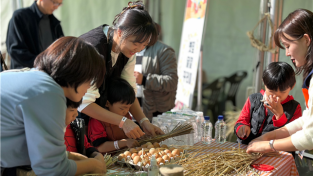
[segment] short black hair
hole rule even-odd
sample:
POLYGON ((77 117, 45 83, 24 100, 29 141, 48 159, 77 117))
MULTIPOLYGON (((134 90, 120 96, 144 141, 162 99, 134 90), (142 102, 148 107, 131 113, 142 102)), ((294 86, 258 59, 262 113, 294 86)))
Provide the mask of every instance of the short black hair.
POLYGON ((78 108, 82 103, 82 98, 79 102, 75 102, 67 98, 66 99, 67 101, 66 102, 67 108, 78 108))
POLYGON ((271 62, 264 71, 263 74, 263 80, 264 84, 268 89, 278 91, 276 90, 283 91, 284 91, 289 88, 292 88, 296 82, 295 73, 295 72, 291 66, 288 63, 284 62, 271 62))
POLYGON ((74 37, 62 37, 57 40, 53 43, 45 50, 37 56, 34 63, 34 67, 45 72, 49 75, 62 87, 73 87, 77 93, 77 87, 86 82, 91 81, 91 84, 99 87, 103 82, 106 70, 105 63, 102 55, 99 54, 95 48, 91 45, 78 38, 74 37))
POLYGON ((108 83, 107 88, 107 99, 111 105, 117 102, 119 102, 128 104, 132 104, 135 100, 135 92, 133 87, 125 80, 121 78, 112 78, 106 83, 108 83))

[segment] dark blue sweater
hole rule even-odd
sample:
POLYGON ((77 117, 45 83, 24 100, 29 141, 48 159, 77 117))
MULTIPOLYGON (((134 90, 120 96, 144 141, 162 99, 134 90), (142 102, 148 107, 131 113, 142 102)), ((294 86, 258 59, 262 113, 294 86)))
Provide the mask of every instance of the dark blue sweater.
MULTIPOLYGON (((36 0, 30 7, 16 10, 13 15, 9 23, 6 42, 7 50, 11 57, 11 69, 15 68, 21 68, 26 67, 33 68, 34 61, 37 55, 43 51, 40 46, 39 31, 39 23, 43 15, 37 7, 36 0)), ((53 41, 63 36, 64 36, 60 23, 60 21, 55 18, 54 15, 49 15, 52 35, 53 41)))

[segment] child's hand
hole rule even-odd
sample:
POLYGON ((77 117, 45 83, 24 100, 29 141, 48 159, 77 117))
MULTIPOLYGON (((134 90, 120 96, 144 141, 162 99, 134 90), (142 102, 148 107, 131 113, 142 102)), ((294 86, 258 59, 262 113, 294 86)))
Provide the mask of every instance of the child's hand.
POLYGON ((283 114, 284 114, 282 105, 281 104, 281 99, 278 97, 274 95, 269 95, 267 99, 268 105, 264 104, 265 107, 268 108, 275 116, 277 121, 283 114))
MULTIPOLYGON (((91 173, 95 175, 101 175, 105 173, 106 173, 106 167, 105 162, 99 161, 98 159, 94 158, 87 158, 91 161, 93 162, 91 163, 93 167, 93 168, 91 173)), ((103 157, 102 160, 104 160, 103 157)))
POLYGON ((127 147, 130 148, 136 147, 140 146, 139 142, 136 140, 132 139, 128 139, 126 140, 127 144, 127 147))
POLYGON ((106 173, 106 165, 103 155, 101 153, 97 153, 97 154, 94 158, 101 162, 103 166, 103 167, 105 170, 106 173))
POLYGON ((68 159, 69 159, 77 161, 87 159, 87 157, 79 153, 73 152, 68 152, 68 159))
POLYGON ((249 136, 251 131, 250 127, 246 125, 242 125, 238 131, 237 135, 241 138, 244 138, 249 136))

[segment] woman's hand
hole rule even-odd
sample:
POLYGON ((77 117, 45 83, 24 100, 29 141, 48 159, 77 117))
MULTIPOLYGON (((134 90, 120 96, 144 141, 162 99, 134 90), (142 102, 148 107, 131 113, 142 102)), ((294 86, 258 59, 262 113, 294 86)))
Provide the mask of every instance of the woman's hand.
POLYGON ((266 153, 274 151, 270 148, 269 141, 251 141, 248 145, 246 152, 249 153, 266 153))
POLYGON ((252 140, 250 143, 254 142, 263 141, 270 141, 268 140, 270 139, 266 138, 266 134, 265 134, 263 135, 262 135, 252 140))
POLYGON ((133 120, 127 119, 124 123, 122 128, 128 138, 135 139, 139 138, 145 134, 146 133, 143 133, 139 126, 132 121, 133 120))
POLYGON ((278 139, 276 138, 276 134, 277 130, 280 131, 284 129, 285 127, 278 129, 264 134, 252 140, 250 143, 252 142, 261 141, 266 141, 278 139))
POLYGON ((149 135, 155 136, 156 135, 164 134, 164 132, 158 127, 152 124, 147 120, 145 121, 143 121, 141 125, 141 126, 146 134, 149 135))

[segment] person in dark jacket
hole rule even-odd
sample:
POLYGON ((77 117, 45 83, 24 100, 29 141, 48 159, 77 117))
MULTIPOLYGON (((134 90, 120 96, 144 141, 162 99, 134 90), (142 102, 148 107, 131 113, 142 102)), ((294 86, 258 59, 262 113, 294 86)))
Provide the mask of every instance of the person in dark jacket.
POLYGON ((266 133, 282 127, 298 118, 302 115, 301 111, 301 107, 299 103, 293 99, 293 98, 289 93, 293 88, 296 82, 295 77, 295 73, 292 67, 288 64, 284 62, 274 62, 269 64, 263 73, 263 80, 265 87, 265 91, 261 89, 261 92, 250 95, 246 102, 236 123, 234 129, 235 133, 237 136, 237 141, 242 144, 247 144, 254 139, 266 133))
POLYGON ((61 5, 63 0, 36 0, 30 7, 16 10, 13 15, 9 23, 6 42, 6 45, 8 52, 11 57, 11 69, 16 69, 26 67, 32 68, 35 60, 36 56, 47 48, 51 44, 57 39, 64 36, 59 20, 53 15, 53 11, 57 9, 61 5))

